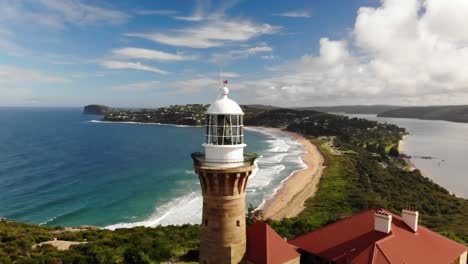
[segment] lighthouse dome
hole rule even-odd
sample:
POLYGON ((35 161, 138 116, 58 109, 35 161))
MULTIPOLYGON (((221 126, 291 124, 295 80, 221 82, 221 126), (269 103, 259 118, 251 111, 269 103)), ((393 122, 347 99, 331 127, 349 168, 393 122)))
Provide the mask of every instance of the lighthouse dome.
POLYGON ((242 110, 238 104, 234 101, 228 98, 227 96, 230 90, 226 87, 222 87, 220 90, 220 94, 215 102, 210 105, 206 112, 206 114, 222 115, 242 115, 244 114, 242 110))

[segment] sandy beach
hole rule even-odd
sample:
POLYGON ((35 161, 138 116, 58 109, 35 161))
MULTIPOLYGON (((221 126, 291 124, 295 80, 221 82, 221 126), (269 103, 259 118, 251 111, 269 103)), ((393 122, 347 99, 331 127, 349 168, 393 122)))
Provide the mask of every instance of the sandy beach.
POLYGON ((261 129, 265 129, 277 132, 285 133, 295 138, 303 146, 305 153, 302 159, 307 166, 307 168, 293 173, 282 185, 275 195, 271 199, 267 200, 262 208, 264 220, 270 218, 270 219, 279 220, 283 218, 288 218, 296 216, 304 209, 304 202, 310 197, 314 195, 317 189, 317 185, 324 169, 323 163, 324 159, 317 147, 301 135, 296 133, 289 132, 274 128, 269 128, 261 127, 261 129))
MULTIPOLYGON (((407 136, 408 135, 404 135, 402 139, 402 140, 399 141, 399 145, 398 147, 400 154, 408 155, 405 153, 407 152, 405 143, 405 139, 407 136)), ((408 157, 403 157, 403 159, 405 162, 407 166, 409 171, 412 171, 417 169, 415 165, 412 163, 411 158, 407 156, 408 157)))

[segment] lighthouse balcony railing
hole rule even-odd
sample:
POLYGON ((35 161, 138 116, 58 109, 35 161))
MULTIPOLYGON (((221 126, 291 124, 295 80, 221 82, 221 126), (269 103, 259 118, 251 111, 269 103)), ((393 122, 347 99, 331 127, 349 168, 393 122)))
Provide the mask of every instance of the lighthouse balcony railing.
MULTIPOLYGON (((205 157, 205 153, 201 152, 196 152, 191 154, 192 159, 194 160, 194 164, 197 166, 204 166, 206 163, 205 157)), ((244 153, 243 164, 245 166, 249 166, 253 165, 256 158, 257 158, 257 154, 255 153, 244 153)), ((240 163, 238 162, 232 162, 235 163, 240 163)))

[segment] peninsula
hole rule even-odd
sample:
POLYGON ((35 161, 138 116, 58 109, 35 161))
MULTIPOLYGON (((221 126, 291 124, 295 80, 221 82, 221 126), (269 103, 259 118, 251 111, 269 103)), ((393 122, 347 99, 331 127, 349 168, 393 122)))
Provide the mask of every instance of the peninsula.
POLYGON ((110 110, 110 108, 106 106, 102 105, 91 104, 93 105, 88 105, 84 107, 83 112, 83 114, 90 115, 103 115, 110 110))
POLYGON ((407 107, 399 108, 381 112, 377 115, 380 117, 410 118, 422 119, 427 120, 442 120, 447 121, 467 123, 468 121, 468 105, 456 105, 454 106, 423 106, 407 107))
MULTIPOLYGON (((309 111, 313 111, 325 113, 369 114, 375 114, 380 117, 407 118, 430 120, 441 120, 455 122, 468 122, 468 105, 444 106, 414 106, 410 107, 387 105, 352 105, 350 106, 310 107, 304 107, 290 108, 290 110, 309 111)), ((137 122, 189 125, 201 125, 204 121, 203 113, 209 105, 193 104, 188 105, 172 105, 168 107, 164 107, 152 109, 138 109, 140 110, 112 108, 101 105, 89 105, 85 107, 84 114, 91 114, 104 115, 104 121, 137 122)), ((280 107, 260 105, 241 105, 246 112, 246 116, 251 116, 261 112, 285 109, 280 107)))
MULTIPOLYGON (((468 200, 454 196, 448 191, 425 177, 417 170, 410 170, 398 151, 399 142, 406 133, 405 129, 389 124, 382 124, 367 120, 323 113, 315 111, 278 108, 268 109, 249 106, 241 106, 245 114, 245 125, 271 127, 284 131, 296 133, 314 145, 323 158, 324 167, 314 195, 308 198, 300 193, 306 188, 310 188, 312 183, 303 184, 302 178, 314 176, 310 174, 291 177, 286 190, 277 192, 280 198, 282 194, 297 192, 299 199, 292 199, 291 207, 298 208, 299 214, 286 210, 282 210, 285 206, 273 198, 272 202, 282 212, 277 218, 274 211, 265 210, 268 224, 283 237, 293 238, 342 219, 369 208, 383 207, 396 214, 408 204, 417 208, 422 215, 421 224, 441 234, 464 244, 468 244, 468 200), (302 184, 303 188, 297 186, 302 184)), ((176 262, 192 262, 198 259, 197 251, 201 229, 199 225, 172 226, 151 228, 145 227, 137 227, 128 229, 106 230, 85 229, 74 232, 58 227, 40 226, 29 224, 17 223, 2 219, 0 223, 0 263, 34 263, 40 260, 49 263, 145 263, 171 261, 176 262), (61 251, 49 243, 42 243, 50 240, 51 236, 70 245, 69 250, 61 251)), ((105 121, 128 122, 145 122, 174 123, 181 117, 191 117, 193 124, 200 125, 204 123, 202 115, 206 107, 202 105, 196 107, 174 106, 151 110, 112 110, 103 117, 105 121), (152 112, 157 118, 153 119, 152 112)), ((259 213, 250 211, 247 217, 247 223, 251 223, 259 213)))

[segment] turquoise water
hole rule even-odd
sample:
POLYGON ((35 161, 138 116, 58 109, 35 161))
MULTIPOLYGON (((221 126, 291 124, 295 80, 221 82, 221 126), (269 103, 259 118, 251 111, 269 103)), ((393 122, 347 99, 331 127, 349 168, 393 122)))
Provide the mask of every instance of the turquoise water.
MULTIPOLYGON (((181 127, 162 125, 94 122, 101 117, 81 115, 81 108, 0 108, 0 186, 0 216, 14 220, 52 225, 76 226, 85 224, 111 228, 144 225, 199 223, 201 216, 201 197, 198 179, 193 172, 190 153, 202 150, 203 130, 196 127, 181 127)), ((260 155, 257 164, 258 170, 252 177, 248 186, 247 202, 257 206, 272 195, 284 179, 288 177, 293 171, 305 167, 300 158, 303 149, 290 137, 264 131, 246 130, 247 151, 256 152, 260 155)))

